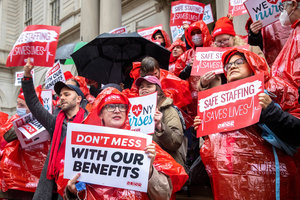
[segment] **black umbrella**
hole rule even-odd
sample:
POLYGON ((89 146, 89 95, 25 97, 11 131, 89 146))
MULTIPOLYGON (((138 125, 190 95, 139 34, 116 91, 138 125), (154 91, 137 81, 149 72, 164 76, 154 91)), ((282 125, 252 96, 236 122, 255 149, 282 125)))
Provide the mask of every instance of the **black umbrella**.
POLYGON ((113 34, 103 33, 80 49, 71 55, 75 63, 79 75, 98 82, 105 84, 112 82, 117 83, 125 80, 124 73, 130 67, 132 62, 140 60, 146 56, 154 57, 159 63, 161 68, 168 69, 170 53, 167 49, 142 37, 138 33, 118 34, 113 34))

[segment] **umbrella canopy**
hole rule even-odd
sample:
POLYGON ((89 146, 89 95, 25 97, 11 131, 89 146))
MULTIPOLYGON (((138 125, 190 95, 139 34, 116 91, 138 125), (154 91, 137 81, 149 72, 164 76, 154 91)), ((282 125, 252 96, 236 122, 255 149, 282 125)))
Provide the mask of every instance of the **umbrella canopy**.
POLYGON ((61 63, 66 65, 75 64, 72 58, 71 59, 71 54, 75 52, 86 44, 88 43, 86 42, 79 42, 75 43, 71 43, 64 45, 60 47, 56 50, 56 55, 55 59, 56 61, 59 60, 60 62, 61 63))
POLYGON ((159 63, 161 68, 168 69, 170 53, 167 49, 142 37, 138 33, 116 34, 112 34, 104 33, 99 36, 71 55, 77 67, 78 74, 92 80, 94 80, 103 84, 112 83, 119 83, 125 80, 124 73, 126 71, 130 71, 131 66, 134 61, 140 60, 146 56, 154 57, 159 63))

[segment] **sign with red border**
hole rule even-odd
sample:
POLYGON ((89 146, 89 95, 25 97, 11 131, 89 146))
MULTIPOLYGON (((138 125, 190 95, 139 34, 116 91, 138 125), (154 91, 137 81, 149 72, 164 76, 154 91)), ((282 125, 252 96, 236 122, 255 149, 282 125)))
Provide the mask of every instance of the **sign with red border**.
POLYGON ((202 120, 201 124, 197 131, 197 135, 198 137, 220 132, 230 131, 240 129, 254 124, 258 122, 260 117, 261 111, 261 107, 258 100, 258 94, 264 92, 264 79, 263 73, 258 74, 250 77, 213 88, 208 90, 202 91, 198 93, 198 115, 202 120))
POLYGON ((31 58, 31 64, 35 66, 52 67, 54 63, 56 50, 59 37, 60 27, 55 26, 39 25, 32 25, 26 27, 17 40, 9 54, 6 62, 6 66, 9 67, 24 66, 26 63, 28 58, 31 58))
POLYGON ((131 131, 106 127, 72 123, 68 123, 65 154, 64 178, 69 179, 73 178, 78 173, 82 173, 78 180, 88 183, 112 187, 134 190, 143 192, 147 192, 150 162, 150 160, 143 149, 152 142, 152 137, 148 135, 131 131))

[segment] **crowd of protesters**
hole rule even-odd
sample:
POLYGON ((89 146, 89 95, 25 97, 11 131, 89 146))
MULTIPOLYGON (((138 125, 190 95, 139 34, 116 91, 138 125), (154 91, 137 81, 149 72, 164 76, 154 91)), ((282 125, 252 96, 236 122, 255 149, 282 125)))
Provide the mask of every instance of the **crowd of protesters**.
MULTIPOLYGON (((184 40, 178 39, 171 44, 168 34, 163 30, 154 31, 152 39, 171 51, 169 70, 161 69, 158 61, 146 55, 140 62, 133 62, 130 74, 134 84, 129 88, 123 88, 122 83, 112 83, 99 87, 101 83, 97 83, 80 76, 74 76, 69 72, 65 73, 66 82, 57 82, 54 87, 53 97, 53 115, 42 106, 41 92, 42 86, 34 87, 31 72, 33 68, 29 59, 24 68, 24 76, 20 93, 17 99, 17 113, 10 118, 3 112, 0 116, 0 146, 1 150, 0 169, 1 191, 0 198, 9 199, 112 199, 175 199, 175 193, 197 181, 193 172, 200 165, 195 165, 197 159, 206 170, 201 177, 211 179, 207 186, 213 190, 214 199, 300 199, 300 155, 299 151, 300 139, 300 107, 299 103, 300 73, 299 57, 300 53, 299 37, 300 33, 300 0, 282 0, 283 10, 280 16, 281 26, 289 26, 292 30, 288 39, 275 37, 283 43, 275 52, 265 47, 271 39, 267 27, 262 27, 261 21, 253 22, 249 19, 245 27, 249 33, 247 49, 239 47, 246 46, 247 42, 237 35, 234 29, 231 16, 222 17, 216 21, 214 29, 211 34, 206 24, 202 20, 185 27, 184 40), (79 123, 130 130, 128 115, 131 106, 128 98, 147 95, 157 92, 157 108, 154 115, 155 132, 152 136, 153 142, 144 149, 151 161, 147 193, 92 184, 87 184, 84 192, 77 191, 76 185, 80 174, 69 180, 63 178, 67 126, 68 122, 79 123), (259 123, 233 131, 211 134, 204 137, 196 138, 196 132, 203 120, 197 114, 198 93, 222 85, 246 78, 258 74, 263 74, 265 93, 259 94, 258 100, 262 110, 259 123), (50 135, 50 140, 30 148, 22 149, 16 135, 12 122, 30 112, 43 125, 50 135), (208 72, 202 76, 192 76, 191 72, 197 47, 213 47, 230 48, 222 55, 223 74, 208 72), (22 191, 21 185, 32 185, 22 191)), ((197 187, 204 187, 203 183, 197 187)))

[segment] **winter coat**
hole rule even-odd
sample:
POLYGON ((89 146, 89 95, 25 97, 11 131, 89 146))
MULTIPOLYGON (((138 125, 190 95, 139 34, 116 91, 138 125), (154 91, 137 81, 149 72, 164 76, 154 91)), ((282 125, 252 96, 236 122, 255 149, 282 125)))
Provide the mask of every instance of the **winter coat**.
POLYGON ((300 38, 299 40, 300 34, 300 19, 298 19, 292 26, 293 30, 284 46, 274 62, 272 66, 272 76, 279 77, 283 79, 298 88, 300 87, 300 38))
MULTIPOLYGON (((50 150, 52 146, 52 139, 56 123, 56 116, 49 113, 42 105, 39 101, 35 93, 32 79, 28 80, 22 80, 22 87, 24 94, 26 103, 33 116, 43 125, 50 135, 51 141, 51 145, 50 150)), ((49 159, 50 153, 49 151, 43 168, 37 188, 34 195, 33 200, 38 200, 42 199, 47 200, 47 199, 52 200, 55 184, 55 180, 48 180, 46 177, 49 159)), ((67 129, 67 123, 68 123, 67 119, 64 119, 61 132, 60 145, 65 138, 67 129)), ((61 195, 58 199, 62 199, 61 195)), ((85 112, 85 117, 87 114, 85 112)))
MULTIPOLYGON (((147 193, 125 189, 111 187, 91 184, 87 184, 87 199, 107 199, 116 200, 120 199, 133 200, 156 199, 170 199, 172 194, 173 193, 179 190, 187 179, 187 175, 186 175, 182 166, 177 163, 165 152, 156 144, 156 157, 153 164, 153 172, 151 177, 149 177, 148 188, 147 193), (170 166, 167 167, 164 162, 167 162, 170 166), (174 169, 169 169, 170 167, 174 167, 174 169)), ((99 94, 95 100, 92 110, 90 114, 84 122, 85 124, 89 124, 103 126, 101 121, 98 116, 98 113, 101 111, 100 107, 104 106, 104 100, 108 95, 115 94, 119 95, 127 101, 130 109, 130 104, 127 97, 116 89, 109 87, 104 90, 99 94)), ((58 191, 60 194, 64 191, 68 181, 67 179, 63 179, 63 169, 60 173, 57 183, 58 185, 58 191)), ((123 129, 130 129, 128 116, 129 108, 126 114, 127 118, 124 123, 123 129)), ((77 199, 77 197, 66 190, 67 199, 77 199)))
POLYGON ((166 98, 159 107, 159 111, 163 113, 162 121, 161 126, 162 124, 162 129, 161 131, 155 130, 155 132, 153 136, 153 140, 158 144, 167 152, 180 164, 184 166, 185 162, 186 150, 187 147, 185 143, 183 131, 182 124, 178 115, 178 113, 174 107, 172 106, 173 104, 173 100, 169 98, 166 98))
MULTIPOLYGON (((259 199, 270 200, 276 199, 275 194, 275 173, 275 161, 272 146, 261 137, 262 130, 255 124, 244 128, 232 131, 212 134, 207 137, 204 144, 200 150, 201 157, 211 179, 215 199, 259 199)), ((290 85, 279 78, 270 76, 265 60, 253 53, 248 51, 239 49, 238 51, 244 53, 246 59, 254 74, 264 73, 265 89, 277 96, 272 101, 279 103, 283 110, 290 108, 296 109, 299 107, 297 101, 297 90, 290 85)), ((299 199, 299 192, 297 192, 300 185, 300 179, 299 172, 292 157, 289 156, 279 149, 275 149, 279 159, 280 173, 280 193, 281 199, 299 199)), ((223 53, 223 63, 225 58, 232 50, 223 53)))

